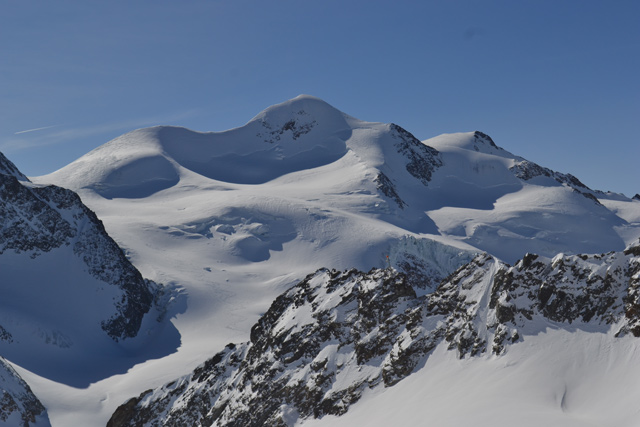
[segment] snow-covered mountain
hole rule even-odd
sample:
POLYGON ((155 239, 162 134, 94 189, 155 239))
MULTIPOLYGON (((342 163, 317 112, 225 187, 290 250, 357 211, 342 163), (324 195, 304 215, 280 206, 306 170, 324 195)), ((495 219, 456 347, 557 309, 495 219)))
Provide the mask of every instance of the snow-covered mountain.
MULTIPOLYGON (((128 399, 188 374, 230 342, 249 342, 252 326, 264 316, 274 299, 318 269, 325 272, 394 267, 408 290, 399 300, 412 304, 437 297, 441 280, 485 251, 492 256, 486 264, 513 263, 528 253, 537 253, 543 259, 565 254, 619 252, 640 238, 640 203, 625 196, 591 190, 574 177, 541 167, 498 147, 488 135, 478 132, 444 135, 422 142, 397 125, 365 122, 346 115, 317 98, 304 95, 267 109, 241 127, 223 132, 202 133, 175 127, 156 127, 134 131, 113 140, 50 175, 30 179, 39 185, 54 184, 74 190, 104 223, 106 229, 145 278, 182 289, 187 303, 174 305, 166 316, 180 333, 180 340, 153 354, 158 358, 131 367, 124 377, 102 372, 86 390, 71 390, 50 382, 45 374, 18 369, 48 408, 53 425, 104 425, 116 408, 128 399)), ((502 332, 483 328, 475 331, 489 343, 502 332)), ((365 279, 374 283, 379 279, 396 273, 374 270, 365 279)), ((419 362, 428 365, 443 345, 434 337, 436 348, 419 362)), ((227 348, 226 352, 249 351, 255 343, 227 348)), ((140 349, 130 352, 141 363, 140 349)), ((508 357, 516 351, 486 357, 508 357)), ((504 337, 512 338, 510 325, 504 337)), ((457 360, 441 362, 450 367, 457 360)), ((519 349, 527 340, 511 346, 519 349)))
MULTIPOLYGON (((591 334, 605 334, 611 347, 617 346, 616 338, 627 335, 640 336, 640 243, 622 252, 597 255, 559 255, 551 259, 528 254, 512 268, 486 254, 480 255, 446 279, 434 293, 418 298, 404 275, 391 269, 366 272, 320 270, 277 298, 266 313, 252 329, 250 342, 228 346, 188 375, 155 390, 149 390, 121 406, 112 417, 110 426, 168 425, 214 425, 237 426, 290 425, 306 419, 345 414, 351 404, 360 400, 366 389, 393 386, 423 365, 433 350, 440 345, 456 353, 459 358, 505 354, 513 343, 523 342, 551 327, 566 330, 576 329, 591 334)), ((637 409, 631 406, 624 415, 636 414, 637 409)))
MULTIPOLYGON (((405 234, 439 235, 492 253, 511 263, 529 251, 549 256, 559 252, 596 252, 621 249, 640 235, 637 214, 627 217, 611 206, 632 201, 623 195, 593 191, 571 175, 555 172, 512 154, 497 146, 489 136, 481 132, 444 135, 421 142, 398 125, 364 122, 342 113, 319 99, 302 95, 285 103, 268 108, 242 127, 223 132, 197 133, 184 128, 160 127, 137 130, 111 141, 51 175, 39 178, 79 191, 92 207, 105 199, 114 199, 123 205, 134 200, 144 200, 145 204, 178 199, 185 193, 200 193, 202 197, 234 195, 234 202, 220 205, 244 207, 261 196, 306 205, 317 200, 324 209, 352 214, 400 227, 405 234)), ((265 257, 266 247, 255 243, 234 248, 251 261, 265 257)), ((201 220, 190 223, 196 229, 221 225, 201 220)), ((299 231, 297 224, 293 224, 293 231, 299 231)))
POLYGON ((104 368, 104 359, 130 346, 129 341, 135 341, 137 347, 149 338, 136 338, 142 327, 145 335, 165 326, 156 321, 163 308, 153 300, 161 301, 162 287, 145 280, 112 239, 107 235, 101 222, 81 201, 77 194, 61 187, 33 185, 0 153, 0 216, 2 220, 0 231, 0 290, 2 297, 0 304, 0 353, 11 361, 48 377, 76 385, 87 384, 106 372, 116 373, 113 366, 104 368))

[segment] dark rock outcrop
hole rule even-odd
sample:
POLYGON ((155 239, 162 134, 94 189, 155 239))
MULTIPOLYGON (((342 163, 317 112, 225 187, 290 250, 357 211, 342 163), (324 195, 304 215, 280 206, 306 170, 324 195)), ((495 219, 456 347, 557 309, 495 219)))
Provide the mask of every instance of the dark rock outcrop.
POLYGON ((373 181, 377 184, 377 188, 387 197, 396 202, 397 205, 403 210, 406 204, 399 195, 393 183, 384 173, 380 172, 373 181))
POLYGON ((50 425, 45 408, 33 393, 30 388, 9 364, 2 358, 0 358, 0 423, 4 425, 12 425, 25 427, 34 426, 46 426, 50 425))
POLYGON ((308 133, 317 125, 317 121, 310 118, 310 114, 301 109, 289 120, 281 126, 276 126, 263 119, 261 122, 264 132, 259 133, 258 136, 264 138, 265 142, 273 144, 280 140, 283 135, 287 133, 290 133, 292 139, 295 140, 308 133))
POLYGON ((435 149, 424 144, 409 132, 397 125, 392 123, 390 127, 392 137, 397 141, 394 144, 399 153, 403 154, 407 159, 406 169, 412 176, 421 181, 423 185, 427 186, 435 170, 439 167, 443 165, 439 152, 435 149))
POLYGON ((1 153, 0 154, 0 175, 7 175, 15 177, 22 181, 29 181, 27 177, 20 172, 16 166, 1 153))
POLYGON ((527 181, 540 176, 551 178, 560 184, 570 187, 574 191, 591 200, 598 205, 602 205, 595 194, 603 194, 600 192, 592 190, 584 184, 576 177, 570 174, 559 173, 526 160, 521 160, 512 167, 510 169, 517 178, 527 181))

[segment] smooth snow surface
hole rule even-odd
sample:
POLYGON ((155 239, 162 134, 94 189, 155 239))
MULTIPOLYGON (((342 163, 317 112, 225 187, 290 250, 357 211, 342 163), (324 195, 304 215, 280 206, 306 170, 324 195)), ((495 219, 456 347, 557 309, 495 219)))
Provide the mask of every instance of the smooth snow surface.
MULTIPOLYGON (((425 161, 409 162, 407 154, 421 153, 388 124, 362 122, 342 113, 317 98, 302 96, 265 110, 242 127, 223 132, 200 133, 181 128, 161 127, 137 130, 109 142, 53 174, 32 179, 38 183, 52 183, 75 190, 104 223, 109 234, 123 247, 133 263, 148 279, 182 289, 187 303, 175 303, 168 314, 180 334, 180 347, 171 355, 137 364, 126 372, 100 375, 91 385, 75 388, 45 376, 16 367, 47 408, 53 426, 103 426, 117 406, 137 394, 186 374, 230 342, 247 341, 250 327, 280 293, 319 267, 366 270, 387 265, 387 254, 394 265, 413 257, 423 257, 424 270, 446 275, 480 251, 487 251, 510 263, 530 251, 549 256, 562 253, 619 251, 640 236, 640 204, 619 195, 602 204, 545 175, 524 182, 509 169, 523 160, 470 133, 441 136, 424 142, 438 151, 432 172, 415 172, 425 161), (385 176, 390 185, 382 189, 385 176)), ((469 424, 466 420, 506 413, 516 417, 518 405, 515 392, 524 381, 533 380, 529 410, 542 409, 539 420, 554 420, 557 396, 538 396, 548 390, 541 382, 551 371, 538 375, 551 352, 527 361, 523 352, 530 344, 524 343, 505 359, 457 361, 445 353, 432 356, 425 369, 379 396, 373 394, 353 409, 355 425, 369 412, 391 422, 372 407, 391 408, 386 402, 409 401, 406 392, 425 393, 414 397, 417 416, 430 407, 441 425, 469 424), (499 388, 493 376, 503 373, 513 378, 499 388), (460 409, 466 403, 477 410, 460 409), (504 366, 513 359, 516 368, 504 366)), ((566 348, 566 357, 596 344, 576 334, 576 349, 566 348)), ((414 414, 406 411, 400 420, 412 421, 414 414)), ((616 362, 623 356, 610 344, 616 362)), ((615 384, 603 382, 609 394, 615 384)), ((548 344, 561 350, 560 340, 548 344)), ((112 363, 117 366, 122 359, 114 357, 112 363)))

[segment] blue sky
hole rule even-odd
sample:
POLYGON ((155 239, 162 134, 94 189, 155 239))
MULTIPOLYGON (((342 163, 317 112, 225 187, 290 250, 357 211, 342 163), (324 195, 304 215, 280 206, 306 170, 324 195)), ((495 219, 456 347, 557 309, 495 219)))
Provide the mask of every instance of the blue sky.
POLYGON ((244 124, 264 108, 304 93, 319 97, 345 112, 362 120, 398 123, 422 140, 444 133, 480 130, 491 135, 498 145, 541 165, 576 175, 592 188, 622 192, 630 196, 640 192, 640 145, 636 129, 640 123, 640 4, 636 1, 303 1, 145 1, 24 1, 1 1, 0 26, 0 150, 26 174, 33 176, 52 172, 111 139, 136 128, 162 124, 183 126, 200 131, 220 131, 244 124))

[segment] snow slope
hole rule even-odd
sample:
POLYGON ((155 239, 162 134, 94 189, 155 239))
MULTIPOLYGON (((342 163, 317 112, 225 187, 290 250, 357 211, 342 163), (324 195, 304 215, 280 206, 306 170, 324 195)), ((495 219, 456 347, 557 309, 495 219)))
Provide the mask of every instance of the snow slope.
POLYGON ((439 280, 483 250, 511 263, 529 251, 552 257, 558 252, 572 253, 620 250, 640 236, 638 219, 640 204, 623 196, 596 192, 582 186, 576 178, 536 166, 496 146, 488 136, 478 132, 440 136, 422 143, 405 130, 395 125, 360 121, 341 112, 315 97, 302 96, 269 108, 239 128, 221 132, 201 133, 171 126, 136 130, 113 140, 50 175, 31 179, 38 183, 54 183, 77 191, 87 205, 96 211, 110 233, 145 277, 184 290, 186 304, 167 314, 181 335, 180 347, 171 355, 134 366, 125 375, 105 376, 80 391, 36 374, 20 370, 47 406, 53 424, 103 425, 115 408, 131 396, 184 375, 229 343, 247 341, 250 329, 278 295, 319 267, 366 270, 390 264, 407 273, 417 294, 431 293, 439 280))

